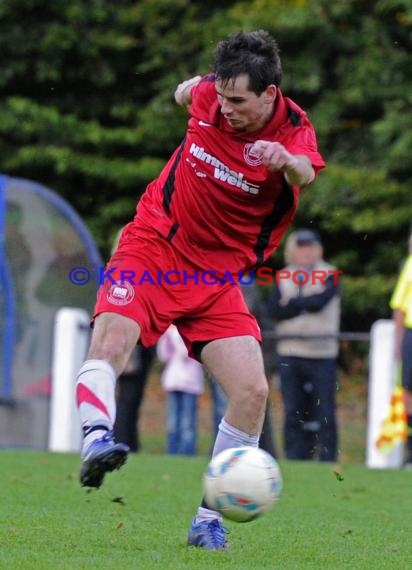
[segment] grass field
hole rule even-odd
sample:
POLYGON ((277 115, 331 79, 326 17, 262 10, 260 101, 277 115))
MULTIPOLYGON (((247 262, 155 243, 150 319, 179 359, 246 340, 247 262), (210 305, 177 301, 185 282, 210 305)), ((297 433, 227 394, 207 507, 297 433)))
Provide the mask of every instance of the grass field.
POLYGON ((78 485, 78 456, 41 452, 0 450, 0 568, 10 570, 77 569, 211 569, 215 568, 300 570, 359 569, 412 569, 412 471, 370 471, 359 465, 349 464, 343 471, 343 481, 336 477, 330 465, 312 463, 280 462, 284 478, 284 492, 275 509, 259 520, 246 524, 228 523, 230 548, 227 552, 211 552, 185 546, 187 528, 201 494, 200 481, 206 458, 175 458, 159 455, 133 455, 123 469, 107 476, 104 486, 100 490, 89 493, 78 485))

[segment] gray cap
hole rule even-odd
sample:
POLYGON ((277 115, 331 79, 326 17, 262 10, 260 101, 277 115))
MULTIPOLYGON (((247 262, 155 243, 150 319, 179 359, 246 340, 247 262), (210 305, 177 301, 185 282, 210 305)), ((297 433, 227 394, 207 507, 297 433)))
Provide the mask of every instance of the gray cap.
POLYGON ((299 245, 303 245, 316 243, 321 244, 321 240, 319 235, 314 231, 309 229, 300 229, 295 232, 296 238, 296 244, 299 245))

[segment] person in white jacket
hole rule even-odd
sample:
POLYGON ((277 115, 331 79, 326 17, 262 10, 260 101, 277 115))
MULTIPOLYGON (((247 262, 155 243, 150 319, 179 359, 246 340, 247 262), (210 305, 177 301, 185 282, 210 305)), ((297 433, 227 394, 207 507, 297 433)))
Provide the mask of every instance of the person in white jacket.
POLYGON ((195 455, 197 448, 197 418, 198 398, 204 389, 204 374, 202 364, 189 357, 186 347, 176 327, 172 324, 157 342, 157 353, 159 360, 166 364, 161 376, 162 385, 167 394, 167 454, 195 455))

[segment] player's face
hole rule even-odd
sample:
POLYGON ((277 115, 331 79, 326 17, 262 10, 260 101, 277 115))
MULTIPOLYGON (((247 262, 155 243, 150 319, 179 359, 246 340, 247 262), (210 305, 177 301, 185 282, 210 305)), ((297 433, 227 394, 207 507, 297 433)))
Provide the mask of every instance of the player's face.
POLYGON ((215 84, 218 101, 221 107, 221 111, 231 127, 239 131, 249 132, 257 130, 263 127, 270 119, 273 113, 274 103, 276 96, 276 87, 272 84, 259 96, 248 89, 249 83, 249 76, 246 74, 241 74, 233 81, 223 83, 218 79, 215 84))

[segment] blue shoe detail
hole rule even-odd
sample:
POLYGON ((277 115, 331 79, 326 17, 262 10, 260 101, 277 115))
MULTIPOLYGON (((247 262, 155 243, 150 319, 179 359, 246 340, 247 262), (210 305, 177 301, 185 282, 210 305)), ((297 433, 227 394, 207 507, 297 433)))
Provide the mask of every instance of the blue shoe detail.
POLYGON ((189 530, 188 541, 188 545, 202 547, 211 550, 224 550, 227 545, 227 537, 228 531, 218 519, 214 519, 210 521, 203 521, 199 523, 195 523, 196 519, 195 517, 189 530))
POLYGON ((88 448, 83 458, 80 476, 80 482, 82 486, 98 488, 102 485, 105 474, 121 467, 126 462, 129 449, 127 445, 120 443, 114 443, 113 431, 108 431, 103 437, 92 442, 88 448))

